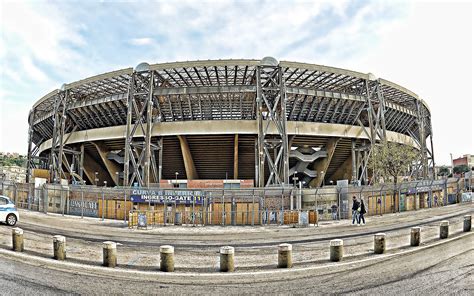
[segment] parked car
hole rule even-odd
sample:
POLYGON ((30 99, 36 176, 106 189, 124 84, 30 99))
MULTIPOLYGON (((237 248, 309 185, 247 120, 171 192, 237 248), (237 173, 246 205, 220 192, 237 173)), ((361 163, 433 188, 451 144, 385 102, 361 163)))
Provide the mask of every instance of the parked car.
POLYGON ((10 226, 14 226, 19 220, 19 213, 13 201, 11 201, 8 197, 0 195, 0 222, 4 222, 10 226))

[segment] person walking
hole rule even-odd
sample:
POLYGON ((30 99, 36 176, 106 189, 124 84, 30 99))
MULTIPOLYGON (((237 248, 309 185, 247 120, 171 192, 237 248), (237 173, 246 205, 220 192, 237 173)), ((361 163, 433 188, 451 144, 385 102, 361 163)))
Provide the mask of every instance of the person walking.
POLYGON ((337 220, 337 211, 338 207, 337 204, 333 204, 331 207, 332 212, 332 216, 333 220, 337 220))
POLYGON ((364 198, 362 197, 360 202, 358 222, 358 225, 360 225, 362 219, 363 222, 363 225, 365 225, 365 221, 364 214, 367 213, 365 206, 364 198))
POLYGON ((360 204, 357 200, 356 196, 353 196, 352 216, 352 225, 355 225, 355 221, 358 220, 359 211, 358 210, 360 206, 360 204))
POLYGON ((381 197, 378 197, 377 202, 377 204, 379 208, 380 212, 380 216, 382 216, 382 201, 381 197))

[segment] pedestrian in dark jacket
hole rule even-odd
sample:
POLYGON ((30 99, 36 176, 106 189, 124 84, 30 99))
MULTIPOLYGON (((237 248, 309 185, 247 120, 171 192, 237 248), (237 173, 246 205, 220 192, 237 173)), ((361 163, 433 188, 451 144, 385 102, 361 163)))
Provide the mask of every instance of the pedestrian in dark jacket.
POLYGON ((360 209, 358 221, 358 225, 360 225, 362 219, 364 226, 365 224, 365 220, 364 215, 366 212, 365 204, 364 199, 362 196, 360 204, 360 209))
POLYGON ((360 204, 355 196, 353 196, 352 216, 352 225, 354 225, 356 220, 356 218, 358 222, 358 216, 359 212, 358 211, 360 204))
POLYGON ((338 206, 335 204, 334 203, 331 207, 332 216, 333 220, 337 220, 337 214, 338 206))

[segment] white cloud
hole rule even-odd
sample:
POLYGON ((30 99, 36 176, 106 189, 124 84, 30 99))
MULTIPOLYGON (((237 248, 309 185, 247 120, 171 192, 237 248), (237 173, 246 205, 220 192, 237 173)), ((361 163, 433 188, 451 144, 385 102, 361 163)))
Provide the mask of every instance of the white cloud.
POLYGON ((7 152, 18 152, 26 155, 27 149, 28 121, 27 119, 31 106, 30 106, 18 101, 12 101, 4 99, 5 94, 1 94, 0 99, 0 112, 1 116, 0 125, 0 151, 7 152))
MULTIPOLYGON (((73 26, 65 17, 65 15, 52 4, 43 2, 36 5, 23 2, 7 2, 3 4, 5 11, 2 16, 2 30, 6 38, 10 42, 16 42, 21 45, 21 49, 26 51, 26 54, 31 54, 36 60, 53 65, 57 67, 63 67, 65 61, 78 58, 77 52, 63 45, 65 43, 75 46, 83 46, 87 43, 76 31, 77 27, 73 26)), ((15 49, 10 47, 9 50, 15 49)))
POLYGON ((23 66, 23 69, 29 77, 38 82, 44 82, 49 80, 49 79, 45 73, 37 67, 29 57, 25 56, 21 58, 21 62, 23 66))
POLYGON ((472 7, 470 3, 414 3, 409 14, 405 19, 377 28, 379 41, 365 53, 350 61, 346 61, 345 67, 351 68, 365 72, 373 72, 377 76, 382 77, 401 85, 416 93, 427 102, 431 110, 434 139, 435 161, 439 164, 450 164, 450 152, 455 156, 474 152, 473 138, 474 130, 472 118, 473 111, 472 68, 472 43, 473 39, 472 24, 472 7))
POLYGON ((129 39, 129 43, 133 45, 141 46, 146 45, 150 45, 154 42, 152 38, 134 38, 130 40, 129 39))
MULTIPOLYGON (((270 54, 280 60, 290 60, 329 65, 364 72, 370 72, 408 88, 423 97, 431 108, 434 129, 435 155, 438 163, 449 163, 449 151, 456 155, 473 152, 472 92, 472 3, 447 3, 364 1, 351 2, 347 1, 242 1, 230 2, 218 1, 188 2, 180 1, 171 3, 159 1, 146 6, 132 3, 97 4, 97 9, 90 14, 91 6, 60 6, 53 2, 29 3, 2 2, 1 28, 2 38, 0 45, 2 112, 7 98, 32 96, 26 104, 24 113, 1 120, 4 124, 20 126, 15 133, 23 137, 28 110, 35 100, 61 84, 117 68, 111 61, 113 56, 117 56, 115 62, 125 66, 133 66, 142 61, 150 63, 197 59, 248 58, 259 59, 270 54), (462 135, 456 137, 456 145, 451 141, 457 130, 453 128, 453 123, 463 127, 462 135), (9 81, 20 93, 14 93, 4 81, 9 81), (98 31, 101 40, 91 40, 90 36, 98 31), (40 83, 26 83, 24 77, 40 83), (114 44, 114 52, 105 46, 114 44)), ((14 140, 15 134, 8 134, 9 141, 0 145, 0 149, 24 151, 26 145, 22 139, 14 140)))

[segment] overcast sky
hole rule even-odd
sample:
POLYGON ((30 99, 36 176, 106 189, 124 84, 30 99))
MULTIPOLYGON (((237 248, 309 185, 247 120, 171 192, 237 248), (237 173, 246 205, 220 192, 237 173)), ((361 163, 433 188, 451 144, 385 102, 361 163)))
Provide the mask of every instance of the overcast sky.
POLYGON ((151 63, 201 59, 258 58, 273 56, 280 60, 296 61, 340 67, 376 75, 402 85, 416 93, 427 102, 431 110, 434 133, 435 157, 437 164, 450 164, 450 152, 455 157, 468 153, 474 154, 473 135, 473 26, 472 22, 473 6, 470 2, 329 1, 272 1, 166 1, 134 3, 102 3, 89 1, 73 2, 35 2, 1 1, 0 86, 0 151, 27 153, 27 115, 34 102, 47 93, 67 83, 105 72, 134 66, 143 61, 151 63))

